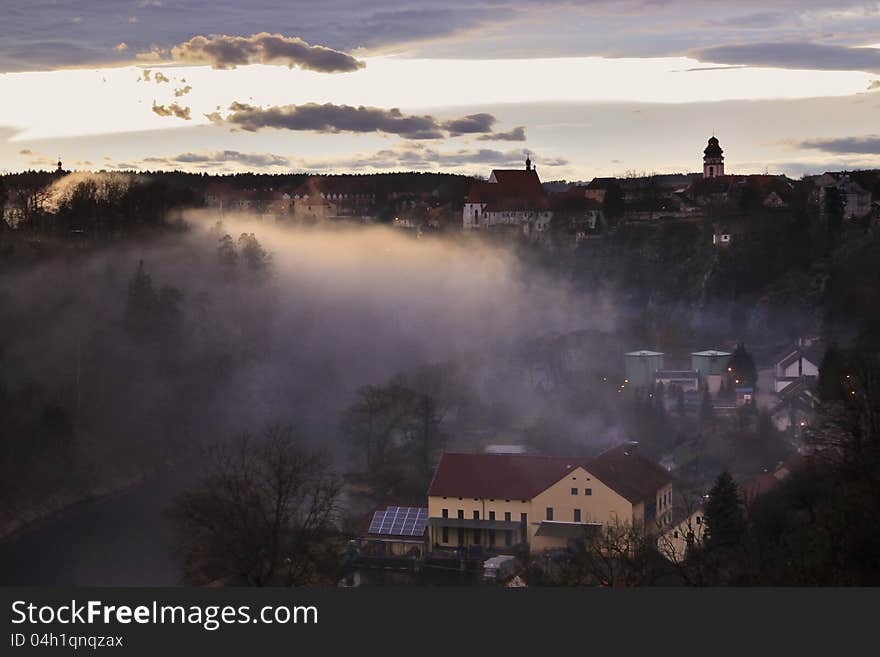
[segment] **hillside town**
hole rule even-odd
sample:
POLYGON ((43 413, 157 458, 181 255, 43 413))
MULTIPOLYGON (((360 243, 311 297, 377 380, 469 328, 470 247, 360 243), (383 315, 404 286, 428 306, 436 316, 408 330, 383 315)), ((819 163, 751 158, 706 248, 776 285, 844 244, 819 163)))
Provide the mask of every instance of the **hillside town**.
MULTIPOLYGON (((228 373, 277 361, 263 342, 277 325, 253 326, 248 313, 279 317, 275 303, 258 304, 273 277, 272 254, 253 227, 235 240, 227 228, 243 218, 254 225, 339 236, 381 225, 381 239, 411 249, 436 242, 478 255, 498 249, 517 258, 531 283, 549 276, 551 293, 572 290, 571 303, 603 304, 613 322, 547 330, 429 363, 413 362, 349 387, 342 408, 316 394, 311 423, 346 444, 343 482, 327 494, 326 519, 341 505, 343 518, 308 529, 341 555, 336 568, 309 554, 302 580, 353 586, 390 583, 479 582, 516 586, 569 583, 687 583, 707 576, 700 560, 713 539, 702 530, 718 518, 713 499, 744 508, 744 526, 759 522, 762 506, 812 463, 828 399, 854 401, 862 394, 850 348, 868 343, 878 325, 870 266, 880 225, 880 170, 828 172, 795 180, 783 175, 730 173, 719 138, 711 136, 701 155, 702 172, 596 178, 587 182, 542 181, 529 153, 520 169, 494 169, 483 179, 447 174, 310 175, 306 174, 209 176, 182 172, 71 174, 59 159, 54 172, 26 172, 3 176, 0 265, 10 272, 144 239, 155 245, 188 232, 189 210, 211 218, 207 256, 198 248, 180 261, 208 267, 201 280, 216 280, 231 297, 248 310, 212 323, 210 292, 183 293, 187 280, 159 284, 162 270, 141 259, 125 288, 124 319, 113 326, 127 346, 109 349, 99 333, 78 335, 61 356, 76 364, 56 381, 36 385, 33 373, 0 387, 0 406, 23 436, 43 437, 14 447, 27 455, 40 443, 56 455, 40 465, 53 485, 63 461, 87 473, 71 487, 29 495, 41 503, 7 508, 3 532, 12 533, 56 509, 141 481, 148 466, 201 459, 202 443, 178 453, 165 442, 145 440, 136 457, 98 442, 114 464, 107 474, 91 469, 94 456, 83 437, 101 435, 100 407, 85 400, 103 385, 94 373, 111 371, 123 357, 131 371, 188 388, 187 368, 221 373, 198 384, 206 407, 228 373), (608 552, 616 553, 625 570, 602 570, 608 552), (230 356, 228 344, 248 345, 230 356)), ((311 362, 302 355, 289 358, 312 377, 327 377, 327 388, 347 379, 349 362, 333 353, 311 362)), ((192 556, 184 577, 195 584, 240 582, 224 565, 192 556)), ((189 407, 158 426, 171 437, 199 422, 220 426, 189 407)), ((185 524, 204 512, 177 498, 174 518, 185 524)), ((117 270, 108 263, 100 286, 119 290, 117 270)), ((271 574, 247 574, 248 583, 276 583, 271 574)), ((278 447, 288 434, 271 426, 266 434, 278 447)), ((437 269, 422 293, 441 284, 447 272, 437 269)), ((8 471, 11 490, 32 490, 8 471)), ((404 333, 391 351, 404 353, 410 333, 404 333)), ((368 348, 357 347, 349 359, 356 362, 368 348)), ((735 576, 715 572, 711 583, 735 576)))

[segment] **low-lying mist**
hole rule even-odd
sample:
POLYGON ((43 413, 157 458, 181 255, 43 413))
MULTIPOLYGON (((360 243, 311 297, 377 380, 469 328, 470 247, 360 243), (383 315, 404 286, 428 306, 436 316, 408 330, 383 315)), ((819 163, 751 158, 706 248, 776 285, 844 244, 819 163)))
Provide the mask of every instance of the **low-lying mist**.
POLYGON ((188 231, 54 260, 6 277, 0 296, 0 408, 3 412, 3 490, 9 517, 51 497, 75 496, 119 485, 162 463, 184 459, 205 444, 273 422, 292 422, 307 439, 333 452, 343 468, 356 467, 340 440, 340 413, 354 401, 356 390, 432 364, 454 369, 459 393, 488 405, 501 405, 513 421, 542 413, 544 403, 536 392, 547 380, 547 367, 534 340, 586 330, 610 331, 615 324, 611 305, 574 292, 565 281, 527 264, 510 249, 472 240, 424 238, 383 227, 293 228, 247 216, 195 210, 185 216, 188 231))

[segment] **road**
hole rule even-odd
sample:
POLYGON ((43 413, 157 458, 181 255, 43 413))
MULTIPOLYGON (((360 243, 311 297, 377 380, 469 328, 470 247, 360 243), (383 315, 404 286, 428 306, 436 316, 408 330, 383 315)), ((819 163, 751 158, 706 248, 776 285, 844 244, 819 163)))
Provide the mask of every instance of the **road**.
POLYGON ((179 566, 173 552, 174 544, 172 528, 162 514, 176 493, 186 486, 192 478, 179 467, 135 488, 119 494, 79 504, 0 542, 0 585, 9 586, 171 586, 179 584, 179 566))

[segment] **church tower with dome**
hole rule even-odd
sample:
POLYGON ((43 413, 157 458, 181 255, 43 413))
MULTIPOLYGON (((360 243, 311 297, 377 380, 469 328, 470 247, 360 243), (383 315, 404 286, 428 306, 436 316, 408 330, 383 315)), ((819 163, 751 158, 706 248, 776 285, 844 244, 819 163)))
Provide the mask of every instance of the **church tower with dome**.
POLYGON ((723 151, 719 144, 718 139, 713 135, 708 141, 707 147, 704 150, 704 165, 703 172, 704 178, 712 178, 726 175, 724 174, 724 160, 723 151))

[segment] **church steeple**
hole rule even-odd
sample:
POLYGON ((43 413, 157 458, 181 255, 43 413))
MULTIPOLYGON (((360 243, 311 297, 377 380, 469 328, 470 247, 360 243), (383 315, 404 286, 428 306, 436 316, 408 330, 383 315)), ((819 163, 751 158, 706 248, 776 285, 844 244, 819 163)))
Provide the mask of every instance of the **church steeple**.
POLYGON ((531 171, 532 169, 532 164, 529 153, 527 153, 527 157, 525 163, 525 167, 526 171, 531 171))
POLYGON ((704 150, 704 178, 712 178, 726 175, 724 174, 724 161, 723 150, 720 146, 719 141, 714 135, 708 141, 707 147, 704 150))

